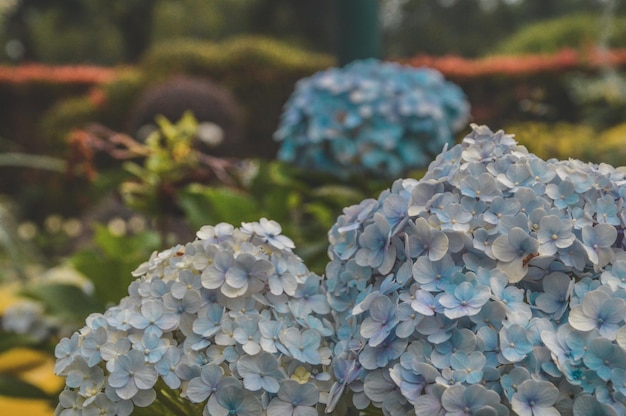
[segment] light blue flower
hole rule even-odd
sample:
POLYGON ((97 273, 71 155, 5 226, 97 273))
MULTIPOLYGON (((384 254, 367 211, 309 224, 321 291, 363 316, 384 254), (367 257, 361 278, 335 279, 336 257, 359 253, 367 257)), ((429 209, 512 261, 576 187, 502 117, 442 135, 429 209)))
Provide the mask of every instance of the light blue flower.
POLYGON ((189 290, 193 290, 198 291, 202 286, 200 275, 186 269, 181 271, 179 275, 179 280, 175 281, 172 285, 171 290, 171 294, 174 298, 178 299, 182 299, 189 290))
POLYGON ((205 338, 209 338, 211 337, 221 330, 222 319, 224 312, 224 307, 217 304, 209 304, 201 310, 198 314, 199 317, 195 320, 193 322, 192 328, 195 333, 205 338))
POLYGON ((613 260, 615 255, 611 246, 615 241, 617 237, 617 230, 611 225, 602 223, 594 226, 586 226, 582 227, 582 237, 583 247, 585 250, 590 261, 598 267, 603 267, 613 260))
POLYGON ((196 377, 190 379, 186 391, 186 395, 189 400, 195 403, 201 403, 205 401, 222 390, 223 388, 239 384, 237 380, 233 377, 228 376, 224 377, 224 370, 216 364, 206 364, 201 369, 200 374, 196 377))
POLYGON ((261 350, 261 334, 259 331, 259 317, 252 315, 246 315, 242 316, 237 316, 235 319, 237 326, 233 332, 233 338, 240 345, 242 350, 247 354, 252 355, 258 354, 261 350))
POLYGON ((552 255, 556 253, 558 249, 565 249, 572 245, 576 238, 572 232, 572 226, 571 221, 552 215, 548 215, 540 219, 539 230, 537 233, 537 239, 539 243, 539 253, 542 255, 552 255))
POLYGON ((513 324, 508 327, 504 327, 500 332, 500 349, 503 356, 506 360, 513 363, 521 361, 532 351, 532 344, 528 341, 527 332, 525 328, 517 324, 513 324))
POLYGON ((369 316, 361 323, 360 334, 367 339, 370 346, 375 347, 382 343, 394 329, 399 322, 397 311, 396 305, 392 304, 389 298, 381 295, 376 297, 369 306, 369 316))
POLYGON ((570 180, 566 179, 557 184, 552 183, 546 186, 546 194, 552 199, 555 206, 561 209, 567 208, 569 206, 575 205, 579 200, 579 196, 576 192, 574 184, 570 180))
POLYGON ((560 272, 555 272, 544 277, 542 281, 544 292, 539 294, 535 300, 535 305, 548 314, 553 314, 554 320, 560 320, 567 308, 569 300, 572 295, 575 281, 565 274, 560 272))
POLYGON ((278 393, 280 386, 279 382, 285 377, 281 372, 279 368, 279 364, 275 356, 267 352, 260 352, 259 354, 252 356, 247 355, 240 358, 236 364, 238 373, 243 379, 243 383, 245 388, 250 391, 257 391, 262 389, 270 393, 278 393))
POLYGON ((384 275, 390 271, 396 256, 396 250, 394 245, 390 244, 391 234, 391 229, 384 216, 377 212, 374 216, 374 223, 367 226, 359 237, 358 241, 361 248, 355 253, 355 260, 358 265, 376 268, 384 275))
POLYGON ((313 384, 300 384, 293 380, 286 380, 281 383, 277 396, 271 400, 266 411, 268 416, 280 416, 284 415, 293 416, 317 416, 318 413, 315 407, 319 399, 319 393, 313 384))
POLYGON ((509 276, 509 282, 514 283, 519 281, 524 277, 527 264, 525 263, 527 256, 536 254, 539 246, 538 241, 531 236, 525 231, 518 227, 513 227, 508 234, 499 236, 494 242, 492 249, 495 258, 501 262, 500 267, 509 276))
POLYGON ((436 212, 437 217, 441 223, 442 230, 449 230, 465 232, 469 231, 470 223, 473 219, 472 214, 464 210, 463 206, 457 203, 452 203, 447 205, 443 210, 436 212))
POLYGON ((502 193, 498 188, 495 180, 493 176, 486 172, 484 172, 477 176, 465 176, 460 183, 460 190, 463 195, 487 202, 492 202, 497 197, 501 197, 502 193))
POLYGON ((589 341, 586 351, 583 357, 584 364, 590 369, 594 371, 602 380, 607 381, 611 378, 611 374, 612 370, 617 368, 626 369, 626 352, 606 338, 596 338, 589 341))
POLYGON ((234 264, 234 255, 226 250, 219 250, 214 255, 212 263, 205 269, 203 271, 201 276, 202 286, 208 289, 216 289, 221 287, 225 281, 227 272, 234 264))
POLYGON ((614 226, 618 226, 622 223, 618 215, 619 208, 614 197, 608 194, 606 194, 596 200, 596 218, 598 223, 606 223, 614 226))
POLYGON ((279 338, 282 343, 292 357, 301 362, 315 365, 321 363, 322 357, 319 351, 321 340, 320 334, 314 330, 306 330, 302 332, 296 328, 290 327, 281 332, 279 338))
POLYGON ((597 328, 600 334, 610 340, 614 340, 621 323, 626 315, 626 303, 623 299, 613 298, 606 292, 599 290, 595 290, 585 294, 582 303, 573 307, 569 316, 569 322, 572 327, 581 331, 590 331, 597 328))
POLYGON ((509 373, 502 375, 500 382, 503 388, 507 398, 510 402, 517 391, 522 382, 531 378, 529 371, 523 367, 513 367, 509 373))
POLYGON ((409 303, 403 303, 397 306, 397 317, 400 322, 398 324, 395 329, 396 335, 401 338, 406 338, 412 335, 423 316, 415 311, 409 303))
POLYGON ((408 343, 406 339, 397 338, 394 334, 392 334, 376 346, 365 345, 359 355, 359 361, 364 369, 373 370, 386 367, 389 363, 401 356, 405 349, 408 343))
POLYGON ((206 407, 208 414, 218 416, 229 416, 233 415, 240 416, 258 416, 262 409, 261 402, 253 395, 237 385, 230 385, 224 387, 219 391, 215 393, 217 405, 215 402, 209 402, 206 407))
POLYGON ((152 331, 146 331, 141 335, 137 334, 131 334, 128 336, 132 343, 132 348, 143 353, 145 358, 145 361, 149 363, 155 363, 159 361, 169 346, 169 341, 161 338, 159 334, 152 331))
POLYGON ((121 398, 127 400, 132 398, 137 394, 139 390, 146 390, 152 388, 158 379, 156 368, 145 364, 144 353, 136 350, 132 350, 127 354, 119 357, 116 361, 115 368, 109 376, 108 381, 109 385, 115 389, 115 393, 121 398))
POLYGON ((477 315, 482 307, 489 299, 491 295, 491 291, 488 286, 480 285, 474 285, 469 282, 463 282, 455 288, 453 293, 446 293, 439 299, 439 303, 444 307, 444 314, 451 319, 456 319, 465 316, 477 315))
POLYGON ((263 241, 279 250, 292 250, 295 246, 292 240, 281 234, 283 228, 275 221, 262 218, 258 222, 246 223, 242 223, 242 230, 258 237, 263 241))
POLYGON ((181 379, 176 374, 176 367, 182 356, 182 352, 177 348, 171 345, 165 352, 159 361, 155 364, 155 368, 162 379, 171 389, 178 389, 181 385, 181 379))
POLYGON ((416 415, 425 415, 442 416, 446 414, 446 411, 441 404, 442 396, 446 388, 438 384, 429 386, 426 393, 418 397, 414 403, 416 415))
POLYGON ((619 288, 626 288, 626 261, 620 260, 616 260, 613 264, 602 273, 601 278, 602 284, 606 285, 611 288, 611 290, 615 291, 619 288))
POLYGON ((101 353, 101 348, 108 340, 108 335, 106 330, 104 327, 100 327, 93 331, 89 332, 85 337, 80 348, 81 355, 86 358, 89 366, 92 367, 97 364, 102 360, 101 353))
POLYGON ((559 394, 558 388, 551 383, 546 381, 540 381, 529 379, 522 382, 519 386, 511 401, 512 409, 520 416, 557 416, 560 414, 554 406, 559 394))
POLYGON ((69 338, 62 338, 59 342, 55 347, 54 353, 57 360, 55 364, 54 369, 55 374, 59 375, 64 372, 68 365, 71 364, 74 359, 74 357, 79 351, 79 338, 77 333, 75 333, 69 338))
POLYGON ((458 351, 451 354, 450 361, 450 365, 454 371, 453 375, 455 380, 469 384, 475 384, 481 382, 483 377, 483 370, 486 364, 486 357, 479 351, 474 351, 469 354, 463 351, 458 351))
POLYGON ((517 199, 504 198, 499 196, 492 200, 487 210, 482 215, 483 220, 489 224, 493 225, 497 225, 503 217, 512 216, 519 212, 521 205, 517 199))
POLYGON ((221 288, 222 293, 231 298, 242 296, 247 292, 257 293, 263 288, 267 279, 273 270, 273 266, 267 259, 259 258, 252 254, 246 253, 239 253, 236 257, 233 265, 226 271, 224 283, 221 288))
POLYGON ((495 392, 488 390, 483 386, 479 384, 471 385, 467 387, 461 384, 455 384, 444 391, 441 397, 441 403, 443 407, 447 412, 446 415, 454 416, 488 414, 487 412, 491 412, 491 414, 498 414, 498 410, 500 403, 500 396, 495 392))
POLYGON ((310 274, 306 278, 303 285, 299 285, 294 294, 288 302, 289 308, 296 317, 301 318, 308 316, 313 312, 323 315, 331 310, 325 295, 320 290, 320 285, 321 281, 320 277, 314 274, 310 274))
POLYGON ((280 348, 285 348, 281 343, 280 345, 279 336, 280 332, 285 328, 285 324, 281 321, 265 320, 262 319, 258 324, 259 332, 261 336, 259 343, 262 349, 267 352, 272 353, 278 352, 280 348))
POLYGON ((581 394, 575 400, 573 406, 573 416, 617 416, 616 411, 608 405, 599 402, 596 398, 589 394, 581 394))
POLYGON ((159 333, 173 329, 178 323, 178 317, 174 314, 167 311, 164 306, 163 303, 155 300, 148 300, 140 307, 140 313, 134 315, 130 317, 129 322, 132 327, 137 329, 141 329, 145 331, 153 330, 159 333))
POLYGON ((411 258, 416 258, 423 255, 428 257, 429 260, 434 261, 441 260, 447 252, 448 248, 448 238, 443 232, 436 230, 423 218, 417 218, 414 222, 409 221, 407 225, 407 241, 406 245, 411 258))
POLYGON ((415 281, 419 283, 423 289, 433 292, 442 291, 448 284, 447 282, 451 279, 453 275, 461 270, 460 266, 456 266, 450 255, 445 255, 441 260, 433 261, 424 256, 419 257, 413 266, 412 270, 415 281))

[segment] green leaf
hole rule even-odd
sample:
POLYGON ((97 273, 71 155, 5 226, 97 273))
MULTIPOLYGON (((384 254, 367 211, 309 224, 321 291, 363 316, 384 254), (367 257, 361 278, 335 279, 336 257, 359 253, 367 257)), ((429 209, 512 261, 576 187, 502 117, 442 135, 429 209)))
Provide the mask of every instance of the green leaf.
POLYGON ((131 274, 139 265, 148 260, 151 253, 159 248, 160 241, 157 233, 148 231, 128 236, 114 236, 106 227, 96 224, 94 238, 97 248, 84 249, 73 254, 70 260, 71 265, 91 280, 95 287, 95 295, 102 304, 116 303, 127 294, 128 285, 135 279, 131 274))
POLYGON ((6 332, 2 331, 0 334, 0 353, 11 349, 15 347, 20 347, 33 346, 38 345, 39 341, 26 335, 17 334, 13 332, 6 332))
POLYGON ((41 301, 49 313, 61 319, 72 322, 81 322, 91 313, 104 310, 103 305, 93 296, 87 294, 76 286, 65 284, 47 284, 28 289, 22 295, 41 301))
POLYGON ((282 163, 278 162, 274 162, 268 166, 269 172, 269 176, 274 183, 280 186, 284 186, 289 187, 293 189, 303 190, 307 190, 309 188, 305 183, 298 181, 294 179, 298 176, 298 172, 292 166, 282 163))
MULTIPOLYGON (((325 185, 317 188, 313 191, 313 197, 316 199, 324 199, 340 207, 346 207, 352 205, 357 204, 365 198, 363 192, 349 186, 337 185, 325 185)), ((342 213, 340 209, 335 216, 338 216, 342 213)))
POLYGON ((310 203, 306 205, 306 211, 311 214, 322 227, 324 229, 330 229, 336 220, 337 214, 334 210, 330 208, 325 204, 315 202, 317 203, 310 203))
POLYGON ((222 222, 230 223, 235 225, 247 221, 256 221, 263 215, 258 203, 253 197, 240 191, 228 188, 212 188, 196 184, 187 187, 181 192, 179 203, 186 215, 186 217, 193 226, 197 228, 207 224, 216 224, 222 222))
POLYGON ((94 228, 94 240, 97 245, 103 252, 105 256, 120 259, 130 260, 137 265, 146 260, 145 256, 146 252, 150 253, 156 249, 160 243, 158 235, 153 232, 144 232, 132 235, 127 235, 121 236, 111 233, 107 227, 101 224, 97 224, 94 228))
POLYGON ((29 383, 23 381, 16 377, 8 375, 0 374, 0 395, 17 398, 32 399, 47 399, 51 397, 39 388, 29 383))

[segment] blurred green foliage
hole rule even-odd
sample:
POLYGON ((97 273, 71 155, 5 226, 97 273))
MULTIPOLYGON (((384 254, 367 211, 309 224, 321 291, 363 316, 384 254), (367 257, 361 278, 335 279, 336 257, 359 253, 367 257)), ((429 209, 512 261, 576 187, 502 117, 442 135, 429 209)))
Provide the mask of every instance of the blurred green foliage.
POLYGON ((127 295, 128 286, 134 279, 131 274, 140 264, 147 260, 152 252, 161 248, 160 240, 158 234, 153 231, 147 231, 134 235, 115 235, 103 225, 94 224, 95 231, 92 244, 82 249, 78 250, 70 256, 69 261, 74 268, 89 278, 94 286, 96 300, 102 305, 119 302, 121 298, 127 295))
POLYGON ((208 78, 232 92, 242 106, 243 115, 244 143, 240 148, 241 156, 260 156, 273 159, 278 145, 271 138, 277 126, 282 107, 290 95, 296 82, 300 79, 333 65, 335 60, 328 55, 314 53, 293 47, 287 43, 268 38, 243 36, 231 38, 218 43, 193 39, 176 39, 157 44, 147 52, 135 70, 123 70, 119 77, 96 90, 102 101, 98 106, 92 99, 75 97, 60 101, 46 112, 43 117, 45 128, 44 134, 60 137, 67 134, 69 127, 78 126, 87 118, 121 131, 127 131, 129 120, 139 94, 152 86, 159 85, 177 74, 208 78))
MULTIPOLYGON (((565 48, 582 50, 596 47, 599 41, 602 30, 602 22, 598 14, 574 14, 547 20, 542 20, 527 26, 505 39, 495 47, 493 53, 498 54, 553 53, 565 48)), ((626 17, 617 17, 613 20, 611 34, 606 46, 614 48, 626 48, 626 17)))
POLYGON ((626 166, 626 123, 621 124, 605 130, 597 130, 588 125, 562 122, 553 123, 531 122, 510 123, 504 130, 515 135, 515 139, 521 144, 527 147, 529 151, 536 154, 543 159, 556 158, 560 160, 571 158, 578 159, 586 162, 605 163, 615 166, 626 166))

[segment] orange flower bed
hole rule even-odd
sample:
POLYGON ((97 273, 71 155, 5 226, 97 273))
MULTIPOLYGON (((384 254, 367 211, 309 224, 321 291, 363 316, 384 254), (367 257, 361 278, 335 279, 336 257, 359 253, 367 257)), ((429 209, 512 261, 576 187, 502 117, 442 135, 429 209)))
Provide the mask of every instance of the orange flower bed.
POLYGON ((411 58, 398 60, 398 62, 418 67, 427 66, 438 70, 448 77, 455 78, 467 78, 496 75, 517 76, 523 76, 549 72, 560 72, 577 69, 596 69, 604 65, 609 65, 619 67, 626 66, 626 50, 616 50, 606 51, 592 50, 585 52, 578 52, 573 50, 565 49, 554 54, 545 54, 510 56, 498 56, 475 59, 468 59, 457 56, 448 56, 436 57, 419 55, 411 58))
POLYGON ((119 69, 113 68, 90 66, 58 66, 38 64, 26 64, 18 66, 0 66, 0 83, 25 83, 36 82, 59 83, 86 84, 100 84, 112 80, 119 69))
MULTIPOLYGON (((569 49, 565 49, 553 54, 542 54, 511 56, 497 56, 473 59, 453 55, 441 56, 434 56, 420 55, 408 58, 396 59, 397 62, 418 67, 427 66, 438 70, 448 77, 457 78, 467 78, 496 75, 515 76, 523 76, 546 72, 560 72, 577 69, 596 69, 604 65, 619 67, 626 67, 626 49, 601 51, 596 49, 592 49, 582 52, 569 49)), ((110 81, 115 78, 119 68, 91 66, 59 66, 39 64, 26 64, 18 66, 0 66, 0 83, 17 83, 40 82, 59 83, 100 84, 110 81)))

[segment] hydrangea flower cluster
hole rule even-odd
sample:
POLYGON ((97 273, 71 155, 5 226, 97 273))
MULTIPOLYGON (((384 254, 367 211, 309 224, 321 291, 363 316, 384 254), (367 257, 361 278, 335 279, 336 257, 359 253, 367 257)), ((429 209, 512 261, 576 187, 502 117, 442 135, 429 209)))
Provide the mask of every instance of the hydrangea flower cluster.
POLYGON ((460 144, 440 153, 421 180, 398 180, 376 200, 371 198, 346 209, 329 232, 331 261, 326 268, 326 287, 336 324, 337 343, 334 348, 333 366, 337 383, 330 389, 329 406, 340 396, 349 394, 358 410, 373 405, 388 415, 507 415, 512 411, 519 415, 626 415, 626 254, 624 247, 626 180, 624 173, 608 165, 587 164, 576 160, 540 160, 502 131, 494 133, 485 126, 473 126, 473 131, 460 144))
POLYGON ((261 218, 260 222, 244 223, 240 229, 224 223, 200 228, 195 241, 157 253, 133 273, 138 278, 129 286, 129 295, 102 314, 91 314, 82 329, 59 343, 56 348, 56 374, 66 377, 66 386, 56 410, 56 415, 129 415, 135 407, 150 406, 150 414, 186 414, 258 416, 317 415, 316 406, 327 398, 331 376, 328 372, 331 354, 326 341, 335 333, 331 323, 321 317, 331 310, 322 289, 320 277, 310 271, 292 251, 293 242, 281 234, 281 227, 274 221, 261 218))
POLYGON ((294 92, 286 104, 275 139, 281 143, 278 159, 306 168, 342 176, 372 174, 394 178, 411 169, 425 168, 446 143, 454 143, 453 134, 466 126, 469 116, 469 105, 461 89, 456 85, 446 81, 437 70, 425 68, 416 68, 395 63, 384 63, 374 59, 353 62, 342 68, 333 68, 319 72, 298 82, 294 92))

